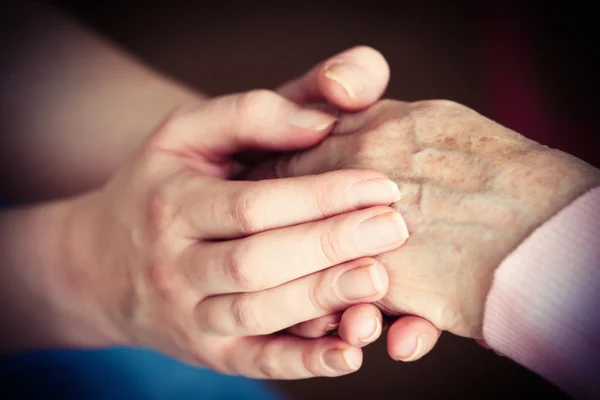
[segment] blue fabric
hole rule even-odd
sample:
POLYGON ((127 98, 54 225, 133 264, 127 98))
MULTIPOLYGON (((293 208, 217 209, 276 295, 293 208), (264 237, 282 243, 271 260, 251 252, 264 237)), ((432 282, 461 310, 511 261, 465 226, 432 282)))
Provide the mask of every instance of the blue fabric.
POLYGON ((39 399, 83 399, 96 400, 105 399, 176 400, 191 399, 214 400, 246 399, 251 400, 282 400, 283 398, 265 383, 240 377, 222 375, 209 370, 192 367, 152 351, 140 349, 117 348, 101 350, 59 350, 43 351, 2 358, 0 365, 0 398, 39 399))

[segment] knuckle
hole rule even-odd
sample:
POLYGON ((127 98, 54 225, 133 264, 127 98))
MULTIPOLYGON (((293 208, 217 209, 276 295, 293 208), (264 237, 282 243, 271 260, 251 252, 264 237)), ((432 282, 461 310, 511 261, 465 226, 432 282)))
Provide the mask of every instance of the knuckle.
POLYGON ((246 334, 259 335, 268 332, 264 332, 264 327, 259 317, 260 313, 257 313, 249 295, 239 294, 232 303, 231 308, 231 313, 236 327, 246 334))
POLYGON ((280 98, 275 92, 265 89, 255 89, 257 90, 252 90, 238 96, 235 104, 238 117, 243 121, 251 121, 256 119, 257 117, 266 113, 271 113, 274 107, 278 105, 280 98))
POLYGON ((146 271, 148 283, 155 293, 164 301, 173 301, 174 287, 176 280, 176 271, 168 265, 160 263, 154 263, 148 267, 146 271))
POLYGON ((323 374, 322 368, 318 368, 321 362, 320 359, 312 347, 311 347, 304 350, 301 355, 301 362, 303 367, 306 371, 307 375, 315 377, 322 376, 323 374))
POLYGON ((337 265, 344 260, 344 252, 342 249, 338 235, 338 229, 330 229, 320 235, 319 245, 320 251, 323 255, 329 266, 337 265))
POLYGON ((212 343, 210 351, 212 361, 208 368, 227 375, 235 375, 244 374, 244 367, 239 365, 239 348, 238 346, 240 342, 236 337, 231 339, 212 343))
POLYGON ((150 231, 156 235, 164 232, 172 225, 179 211, 179 207, 172 200, 168 190, 163 184, 148 193, 147 210, 147 222, 149 225, 150 231))
POLYGON ((334 292, 330 279, 328 279, 328 275, 326 272, 318 273, 317 282, 309 290, 308 296, 311 304, 319 313, 328 313, 332 311, 332 302, 330 298, 327 294, 334 292))
POLYGON ((251 264, 248 261, 249 257, 248 255, 249 251, 247 246, 240 244, 232 247, 227 253, 225 262, 226 276, 229 276, 236 289, 243 292, 250 292, 263 289, 262 288, 258 281, 258 276, 252 272, 251 264))
POLYGON ((181 106, 172 112, 164 118, 149 141, 149 147, 160 147, 166 141, 180 130, 183 123, 184 116, 190 113, 191 105, 181 106))
POLYGON ((207 362, 206 349, 196 344, 192 344, 189 348, 188 353, 192 363, 198 366, 212 368, 210 369, 216 370, 216 366, 214 364, 207 362))
POLYGON ((330 189, 330 185, 315 185, 314 190, 310 191, 314 197, 314 203, 320 219, 330 216, 335 208, 332 203, 332 199, 334 199, 335 195, 330 189))
POLYGON ((261 351, 258 363, 258 370, 263 379, 278 379, 280 376, 280 368, 279 363, 276 356, 267 351, 261 351))
POLYGON ((261 229, 260 216, 263 211, 258 204, 255 196, 247 190, 243 190, 236 193, 231 200, 231 216, 235 224, 242 233, 242 234, 247 235, 255 233, 261 229))

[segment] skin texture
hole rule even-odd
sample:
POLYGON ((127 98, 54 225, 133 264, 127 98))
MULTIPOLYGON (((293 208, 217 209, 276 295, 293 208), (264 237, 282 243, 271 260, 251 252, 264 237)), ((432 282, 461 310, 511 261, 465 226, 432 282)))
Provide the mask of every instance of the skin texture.
MULTIPOLYGON (((495 269, 508 254, 532 231, 581 194, 600 183, 598 170, 570 155, 541 145, 492 121, 464 106, 448 101, 425 101, 412 103, 384 100, 365 111, 341 117, 331 136, 313 149, 271 160, 245 176, 253 179, 299 176, 346 168, 376 168, 392 178, 400 189, 401 199, 392 205, 406 220, 410 237, 403 247, 376 257, 386 266, 390 279, 389 293, 375 304, 388 315, 410 314, 425 318, 439 329, 470 338, 481 339, 484 307, 495 269)), ((388 346, 391 356, 398 359, 402 350, 399 336, 408 323, 405 319, 401 328, 393 325, 390 329, 388 346)), ((430 348, 437 338, 428 327, 429 333, 421 347, 430 348)))

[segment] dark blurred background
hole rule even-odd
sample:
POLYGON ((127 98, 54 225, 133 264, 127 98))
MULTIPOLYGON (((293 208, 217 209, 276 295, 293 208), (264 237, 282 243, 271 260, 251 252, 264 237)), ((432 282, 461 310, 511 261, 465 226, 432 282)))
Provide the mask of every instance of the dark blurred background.
MULTIPOLYGON (((395 1, 387 4, 375 2, 266 2, 262 1, 182 2, 143 2, 123 1, 113 4, 100 1, 45 1, 63 8, 126 48, 148 63, 207 94, 214 95, 254 88, 271 88, 303 72, 319 61, 349 47, 360 44, 372 45, 385 55, 391 66, 392 79, 386 97, 407 100, 446 98, 465 104, 509 127, 545 144, 565 150, 599 166, 599 154, 596 137, 598 66, 594 59, 598 44, 594 36, 597 23, 590 5, 576 1, 537 5, 521 2, 489 2, 395 1)), ((540 378, 511 362, 464 339, 444 334, 438 347, 422 361, 408 364, 395 363, 387 356, 384 339, 366 349, 364 366, 360 372, 344 378, 276 383, 278 387, 294 399, 323 398, 435 399, 440 398, 566 398, 563 394, 540 378)))

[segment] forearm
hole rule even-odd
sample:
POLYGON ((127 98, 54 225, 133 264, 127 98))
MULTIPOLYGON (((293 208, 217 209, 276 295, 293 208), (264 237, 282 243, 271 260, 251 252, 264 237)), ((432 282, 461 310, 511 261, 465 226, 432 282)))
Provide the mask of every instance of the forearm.
POLYGON ((109 323, 104 325, 93 299, 76 293, 86 291, 80 276, 69 272, 73 265, 71 257, 79 248, 77 241, 81 235, 75 231, 72 210, 73 200, 0 210, 0 253, 3 258, 0 267, 0 352, 8 352, 57 347, 97 346, 118 342, 116 334, 109 323))
POLYGON ((53 10, 34 4, 21 7, 2 21, 2 37, 0 41, 1 76, 0 87, 0 175, 3 182, 1 195, 5 200, 18 201, 40 200, 71 195, 101 185, 120 164, 130 156, 168 113, 181 104, 200 101, 204 96, 154 71, 103 38, 53 10))

